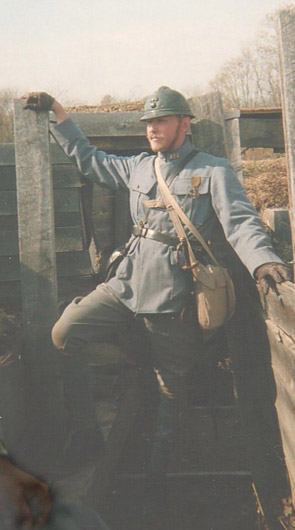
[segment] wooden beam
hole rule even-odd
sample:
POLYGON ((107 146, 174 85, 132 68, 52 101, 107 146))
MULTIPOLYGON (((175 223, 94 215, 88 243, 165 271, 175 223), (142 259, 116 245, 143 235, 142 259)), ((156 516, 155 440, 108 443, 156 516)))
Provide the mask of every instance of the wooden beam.
POLYGON ((290 7, 280 11, 278 19, 278 32, 280 52, 281 78, 283 116, 286 152, 288 157, 289 202, 290 206, 290 213, 291 229, 293 245, 293 254, 294 272, 295 270, 295 44, 294 40, 295 24, 295 7, 290 7))
POLYGON ((241 152, 240 129, 240 110, 228 112, 225 113, 225 129, 226 133, 227 155, 233 167, 240 182, 243 182, 243 170, 241 152))
POLYGON ((89 506, 100 512, 104 506, 105 495, 109 494, 109 490, 124 447, 124 445, 137 414, 140 408, 142 396, 142 376, 138 368, 129 366, 125 373, 126 382, 125 393, 119 410, 117 414, 108 437, 106 445, 106 453, 104 459, 97 466, 87 493, 86 501, 89 506))
POLYGON ((279 112, 273 115, 273 116, 266 113, 253 114, 245 113, 241 110, 240 126, 241 148, 272 148, 276 151, 284 151, 284 140, 283 135, 281 113, 279 112))
POLYGON ((294 485, 295 473, 295 464, 294 453, 295 449, 294 436, 295 421, 294 408, 294 383, 295 371, 294 366, 295 346, 294 337, 292 338, 270 320, 267 320, 267 329, 272 351, 272 363, 275 376, 277 393, 276 402, 276 406, 282 435, 283 445, 283 449, 286 459, 294 500, 295 496, 294 485))
POLYGON ((23 110, 23 102, 16 100, 14 105, 15 125, 15 145, 18 213, 19 243, 23 300, 23 309, 25 317, 30 322, 35 322, 48 325, 53 324, 57 316, 57 292, 54 229, 53 194, 49 149, 48 116, 44 113, 38 113, 23 110), (46 298, 46 305, 43 304, 46 298))
POLYGON ((227 326, 228 345, 234 373, 235 384, 237 392, 239 409, 241 413, 241 428, 254 483, 270 529, 277 528, 273 509, 276 504, 280 508, 283 497, 290 497, 291 487, 287 476, 284 458, 281 453, 282 443, 282 435, 275 407, 277 389, 271 361, 273 354, 267 335, 263 312, 259 302, 255 284, 246 270, 235 270, 236 278, 237 309, 234 316, 227 326))
POLYGON ((189 102, 190 107, 195 117, 192 121, 191 130, 195 147, 200 150, 221 157, 227 156, 227 151, 225 135, 225 129, 224 116, 221 97, 217 91, 206 95, 190 99, 189 102))
POLYGON ((62 409, 61 391, 59 385, 57 363, 50 337, 50 330, 58 315, 57 302, 56 260, 55 253, 53 198, 49 143, 49 125, 47 113, 37 113, 23 109, 23 100, 15 100, 14 106, 16 175, 17 180, 18 226, 24 339, 25 361, 27 420, 30 434, 29 439, 30 450, 28 456, 31 460, 34 454, 37 469, 43 458, 50 459, 58 442, 59 427, 57 420, 62 409))
POLYGON ((136 136, 145 137, 146 123, 139 121, 143 113, 135 111, 130 112, 90 113, 71 113, 70 116, 78 125, 83 130, 87 137, 115 137, 136 136))

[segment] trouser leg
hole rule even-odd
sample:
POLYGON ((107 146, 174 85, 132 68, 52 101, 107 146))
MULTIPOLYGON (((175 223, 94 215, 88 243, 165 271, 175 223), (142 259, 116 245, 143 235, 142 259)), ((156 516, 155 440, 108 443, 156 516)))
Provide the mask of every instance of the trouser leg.
POLYGON ((55 345, 61 352, 61 367, 63 379, 65 400, 71 421, 74 425, 87 426, 96 422, 94 401, 91 390, 90 381, 90 372, 85 351, 88 344, 92 342, 101 342, 110 338, 113 334, 124 330, 129 325, 133 318, 131 313, 124 305, 119 302, 106 285, 102 284, 95 290, 85 297, 75 298, 71 304, 67 307, 55 325, 52 331, 52 338, 55 345))
POLYGON ((153 353, 153 362, 159 385, 160 397, 157 420, 157 424, 151 456, 147 471, 147 475, 160 475, 165 473, 170 455, 180 423, 181 418, 187 406, 187 386, 188 376, 192 367, 200 358, 202 346, 201 334, 194 322, 183 322, 178 314, 168 314, 166 315, 153 315, 144 317, 145 332, 148 334, 153 353))

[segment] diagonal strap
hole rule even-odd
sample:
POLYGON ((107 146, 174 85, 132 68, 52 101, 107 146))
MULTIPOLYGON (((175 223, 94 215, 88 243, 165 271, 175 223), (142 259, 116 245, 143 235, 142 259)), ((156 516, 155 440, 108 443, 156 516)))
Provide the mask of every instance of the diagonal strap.
POLYGON ((177 202, 172 195, 161 173, 160 168, 160 161, 158 156, 155 161, 155 170, 158 181, 159 187, 174 226, 179 237, 181 241, 187 240, 188 250, 191 248, 190 244, 183 228, 182 223, 188 227, 190 231, 203 247, 213 262, 218 265, 217 261, 211 250, 200 233, 191 222, 177 202))
POLYGON ((175 166, 171 171, 168 178, 167 178, 166 182, 168 186, 172 183, 173 180, 188 163, 190 160, 194 158, 199 151, 197 149, 193 148, 180 162, 180 163, 175 166))

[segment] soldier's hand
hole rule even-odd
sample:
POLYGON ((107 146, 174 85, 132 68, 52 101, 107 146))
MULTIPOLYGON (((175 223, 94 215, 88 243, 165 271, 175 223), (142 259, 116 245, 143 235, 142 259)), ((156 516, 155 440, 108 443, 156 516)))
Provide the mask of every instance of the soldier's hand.
POLYGON ((269 288, 275 289, 276 283, 281 283, 285 281, 292 281, 292 277, 290 268, 284 264, 274 262, 270 262, 262 265, 256 269, 255 274, 256 279, 260 284, 263 290, 264 294, 268 294, 269 288))
POLYGON ((25 103, 24 108, 36 111, 50 111, 55 100, 55 98, 45 92, 32 92, 27 95, 25 103))
POLYGON ((14 530, 17 528, 31 528, 38 529, 44 526, 49 517, 51 509, 51 502, 49 488, 44 482, 18 468, 8 459, 4 457, 0 457, 0 513, 1 523, 5 530, 14 530))

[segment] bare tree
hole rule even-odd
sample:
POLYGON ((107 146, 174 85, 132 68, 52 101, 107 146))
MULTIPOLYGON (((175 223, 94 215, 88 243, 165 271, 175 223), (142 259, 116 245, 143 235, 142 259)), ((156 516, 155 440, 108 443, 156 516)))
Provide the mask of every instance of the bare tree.
POLYGON ((13 129, 13 99, 20 97, 16 90, 7 88, 0 90, 0 142, 13 142, 13 136, 14 138, 13 129))
POLYGON ((276 13, 268 16, 266 20, 264 29, 253 43, 248 44, 243 47, 240 54, 226 63, 209 85, 210 89, 220 91, 223 97, 225 107, 229 108, 233 107, 237 108, 248 107, 272 107, 280 105, 280 83, 279 60, 275 27, 276 13))

